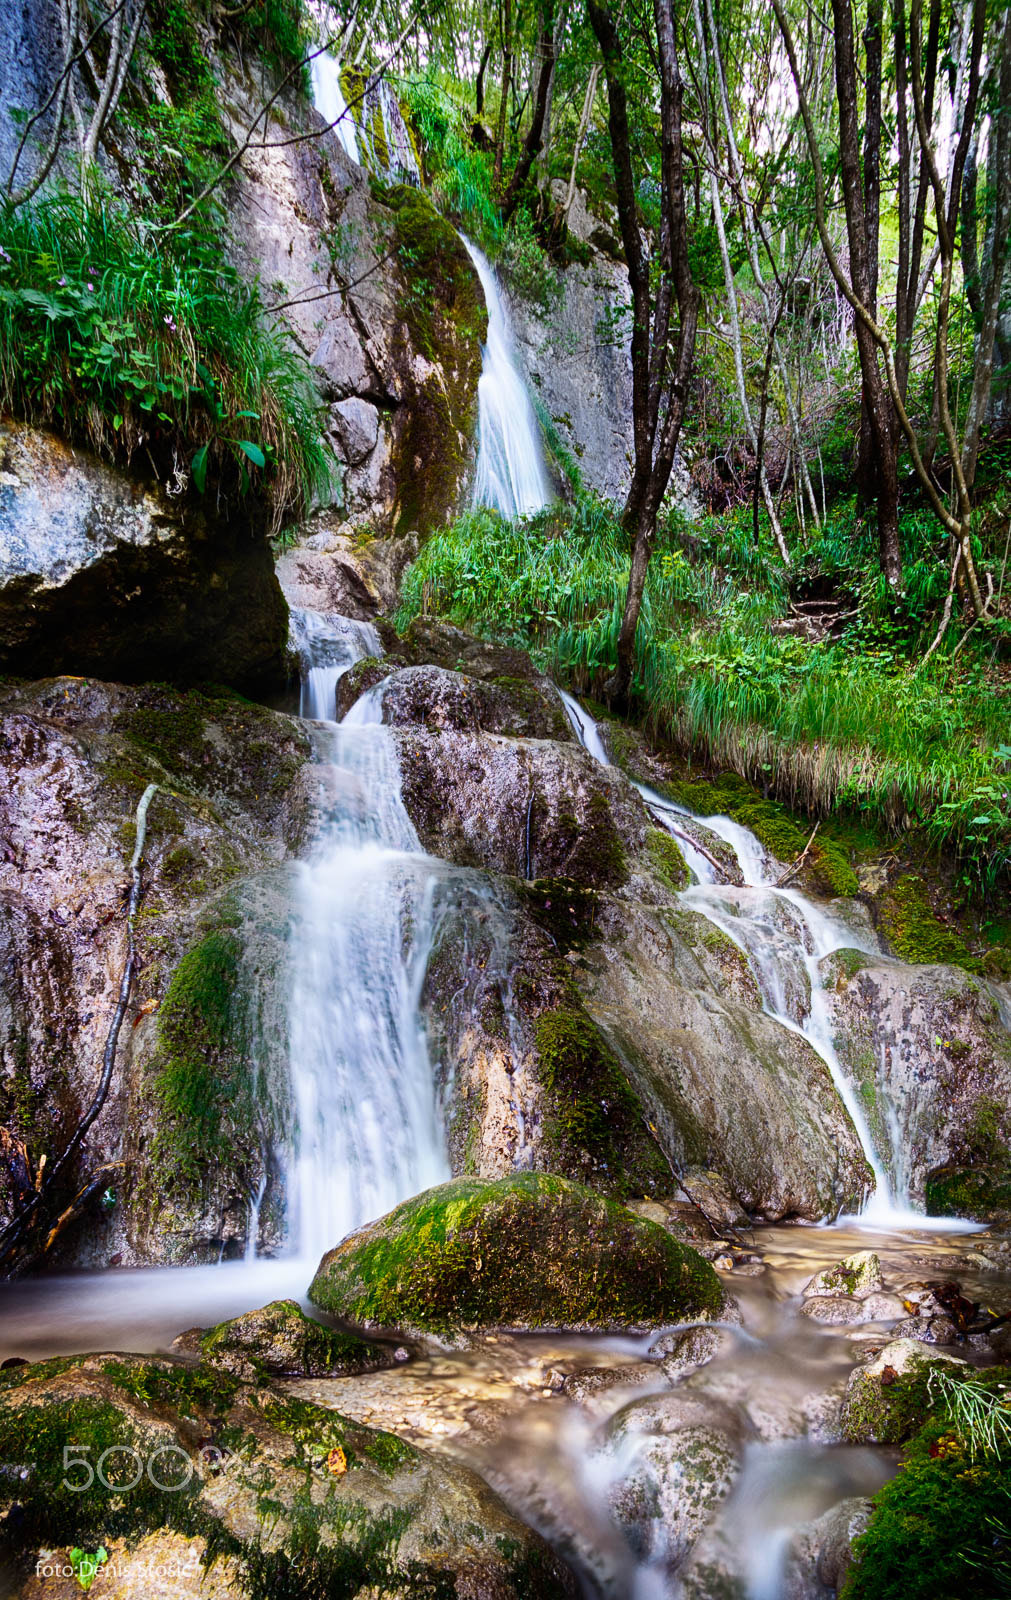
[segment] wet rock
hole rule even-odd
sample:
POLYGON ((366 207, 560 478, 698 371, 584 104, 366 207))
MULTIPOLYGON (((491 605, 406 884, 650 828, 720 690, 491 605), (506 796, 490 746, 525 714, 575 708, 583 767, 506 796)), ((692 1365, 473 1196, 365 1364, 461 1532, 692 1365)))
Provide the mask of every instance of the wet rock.
POLYGON ((131 477, 48 433, 11 422, 0 424, 0 673, 42 678, 55 673, 87 674, 128 683, 147 680, 222 683, 259 694, 284 687, 287 609, 276 579, 265 530, 236 515, 217 520, 208 505, 166 495, 158 484, 131 477))
POLYGON ((657 1366, 650 1362, 629 1363, 617 1366, 586 1367, 566 1376, 563 1386, 565 1397, 585 1408, 594 1409, 594 1402, 601 1397, 608 1397, 607 1411, 613 1409, 614 1390, 628 1387, 656 1386, 659 1378, 657 1366))
POLYGON ((959 1358, 938 1353, 927 1357, 921 1343, 901 1337, 890 1342, 865 1366, 855 1369, 848 1381, 842 1407, 841 1421, 845 1441, 854 1444, 872 1443, 887 1444, 900 1443, 916 1431, 931 1411, 928 1384, 932 1364, 941 1363, 955 1367, 966 1366, 959 1358))
POLYGON ((792 1537, 787 1558, 782 1600, 831 1600, 840 1593, 854 1559, 853 1543, 868 1527, 872 1510, 871 1501, 861 1497, 851 1497, 838 1503, 814 1521, 797 1530, 792 1537))
POLYGON ((122 688, 79 678, 6 685, 0 700, 0 931, 6 958, 0 969, 0 1125, 52 1159, 66 1148, 95 1092, 125 957, 124 910, 138 801, 149 782, 158 786, 148 811, 142 896, 137 924, 137 976, 107 1099, 66 1176, 65 1205, 102 1166, 119 1161, 79 1224, 58 1240, 57 1260, 82 1264, 215 1260, 244 1248, 251 1195, 264 1185, 260 1242, 269 1247, 280 1239, 279 1164, 288 1089, 283 1020, 288 884, 283 859, 304 826, 307 741, 297 723, 227 694, 122 688), (263 1040, 254 1063, 251 1040, 263 1040))
MULTIPOLYGON (((991 1149, 1006 1149, 1011 1133, 1006 1111, 1011 1099, 1011 1036, 1003 1025, 1001 988, 987 979, 952 966, 905 966, 850 951, 826 958, 830 1007, 837 1050, 852 1082, 861 1086, 878 1149, 890 1149, 889 1113, 897 1117, 912 1202, 926 1207, 928 1174, 943 1168, 964 1168, 970 1155, 985 1168, 991 1149)), ((974 1215, 989 1221, 988 1205, 993 1202, 996 1215, 1003 1201, 985 1185, 974 1195, 972 1182, 957 1178, 933 1184, 928 1208, 935 1214, 974 1215)))
POLYGON ((633 1401, 620 1412, 608 1430, 607 1449, 623 1463, 621 1475, 610 1493, 611 1510, 639 1560, 661 1561, 671 1569, 680 1565, 732 1486, 738 1470, 737 1428, 732 1417, 718 1407, 674 1393, 633 1401))
POLYGON ((904 1317, 906 1308, 902 1300, 897 1295, 874 1292, 867 1295, 863 1302, 864 1319, 878 1322, 894 1322, 904 1317))
POLYGON ((450 728, 438 733, 416 727, 397 727, 396 736, 402 774, 404 803, 426 848, 449 861, 528 879, 564 877, 595 888, 622 884, 628 876, 627 851, 644 846, 648 820, 639 795, 618 771, 600 766, 577 744, 501 738, 490 734, 464 733, 450 728))
POLYGON ((424 727, 430 729, 499 734, 514 738, 549 739, 563 743, 573 742, 569 724, 557 693, 548 680, 537 681, 523 677, 478 678, 432 666, 407 667, 391 675, 384 690, 382 704, 383 720, 387 725, 424 727))
POLYGON ((720 1173, 698 1167, 688 1167, 683 1174, 683 1192, 695 1206, 701 1210, 707 1220, 719 1231, 750 1227, 750 1219, 731 1189, 727 1179, 720 1173))
POLYGON ((315 1305, 363 1329, 396 1327, 459 1344, 475 1331, 498 1327, 620 1330, 718 1314, 725 1298, 717 1277, 698 1254, 621 1207, 561 1178, 519 1173, 492 1183, 462 1178, 432 1189, 350 1236, 324 1256, 308 1294, 315 1305))
POLYGON ((5 1461, 32 1463, 27 1477, 0 1479, 0 1502, 8 1509, 16 1499, 19 1544, 34 1564, 35 1551, 107 1545, 139 1579, 142 1557, 184 1551, 196 1540, 197 1555, 174 1590, 154 1579, 128 1593, 248 1597, 315 1585, 319 1593, 441 1593, 448 1581, 461 1600, 530 1596, 547 1600, 576 1593, 573 1578, 538 1536, 519 1523, 475 1473, 263 1382, 252 1386, 223 1371, 146 1357, 96 1354, 22 1368, 0 1392, 0 1453, 5 1461), (100 1463, 111 1492, 98 1473, 77 1473, 78 1492, 65 1487, 68 1458, 100 1463), (224 1584, 207 1589, 198 1555, 210 1542, 225 1560, 210 1567, 224 1584), (316 1538, 307 1552, 303 1533, 309 1507, 316 1538), (117 1496, 116 1485, 133 1485, 117 1496))
POLYGON ((804 1297, 849 1295, 860 1300, 883 1289, 883 1282, 880 1260, 873 1251, 861 1251, 844 1258, 834 1266, 823 1270, 812 1278, 803 1291, 804 1297))
POLYGON ((689 943, 679 914, 610 896, 603 897, 595 921, 597 936, 572 972, 584 1003, 622 1060, 675 1170, 719 1170, 741 1213, 773 1219, 791 1215, 814 1219, 829 1215, 865 1190, 867 1170, 858 1139, 824 1064, 807 1042, 761 1011, 731 997, 708 962, 705 947, 689 943))
POLYGON ((963 1336, 951 1318, 945 1315, 909 1317, 896 1323, 891 1333, 895 1339, 909 1339, 928 1344, 953 1345, 962 1342, 963 1336))
POLYGON ((733 1336, 727 1329, 699 1326, 691 1328, 666 1332, 650 1346, 649 1355, 658 1361, 666 1376, 672 1381, 707 1363, 733 1345, 733 1336))
POLYGON ((866 1322, 893 1322, 905 1317, 905 1307, 898 1297, 881 1293, 871 1293, 862 1301, 854 1296, 833 1296, 821 1295, 806 1299, 801 1308, 803 1314, 813 1320, 831 1326, 854 1325, 866 1322))
POLYGON ((198 1350, 207 1363, 252 1382, 267 1375, 294 1377, 349 1376, 397 1364, 394 1348, 331 1328, 307 1316, 295 1300, 277 1301, 200 1333, 198 1350))

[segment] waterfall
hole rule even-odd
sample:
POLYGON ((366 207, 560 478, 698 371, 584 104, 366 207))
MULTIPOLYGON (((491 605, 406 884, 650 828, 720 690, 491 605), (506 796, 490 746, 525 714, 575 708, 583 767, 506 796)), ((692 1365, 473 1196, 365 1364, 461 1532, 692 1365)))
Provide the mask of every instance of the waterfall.
MULTIPOLYGON (((805 1038, 824 1062, 855 1129, 874 1178, 874 1188, 861 1213, 860 1221, 886 1226, 923 1226, 927 1219, 910 1210, 904 1196, 893 1194, 884 1163, 876 1149, 864 1108, 836 1053, 820 965, 826 955, 857 943, 854 932, 794 889, 776 887, 769 877, 769 859, 755 835, 727 816, 696 817, 641 783, 634 784, 660 826, 675 828, 685 861, 697 882, 682 892, 682 899, 723 931, 746 955, 761 992, 765 1011, 784 1026, 805 1038), (683 821, 695 821, 729 845, 736 856, 744 882, 743 888, 718 882, 713 861, 683 838, 683 821)), ((575 733, 588 752, 603 764, 610 764, 597 724, 571 695, 559 692, 575 733)), ((900 1179, 905 1167, 900 1141, 891 1152, 893 1174, 900 1179)))
POLYGON ((478 275, 488 311, 488 338, 482 353, 482 371, 478 386, 479 418, 477 467, 473 495, 474 505, 493 508, 508 518, 531 514, 549 504, 551 493, 541 445, 539 428, 529 394, 515 362, 509 312, 491 266, 481 251, 461 234, 478 275))
MULTIPOLYGON (((357 164, 361 164, 354 119, 345 99, 341 82, 341 64, 329 51, 314 55, 310 65, 312 102, 328 124, 332 125, 347 156, 357 164)), ((331 25, 327 6, 316 5, 311 8, 325 37, 329 37, 334 30, 331 25)))
POLYGON ((358 704, 343 724, 334 721, 337 679, 359 658, 380 653, 379 638, 368 624, 295 612, 293 636, 302 661, 304 714, 309 714, 320 792, 317 834, 309 859, 299 866, 293 956, 294 977, 290 1021, 290 1061, 297 1130, 290 1171, 289 1199, 299 1255, 317 1256, 360 1224, 379 1216, 404 1199, 449 1177, 419 1001, 433 933, 433 873, 402 802, 397 754, 392 733, 358 704))

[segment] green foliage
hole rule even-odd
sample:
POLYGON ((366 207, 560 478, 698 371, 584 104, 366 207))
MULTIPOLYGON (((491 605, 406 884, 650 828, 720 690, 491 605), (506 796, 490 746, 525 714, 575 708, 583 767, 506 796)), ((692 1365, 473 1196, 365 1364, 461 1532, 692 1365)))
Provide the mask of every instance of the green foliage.
MULTIPOLYGON (((787 600, 782 576, 768 550, 756 549, 745 520, 727 519, 719 533, 712 525, 686 531, 675 524, 663 533, 651 565, 638 632, 635 692, 651 726, 684 749, 772 790, 790 806, 819 816, 841 807, 891 827, 919 825, 928 841, 959 853, 967 883, 984 888, 1006 873, 1011 857, 1011 749, 1008 745, 1006 696, 982 680, 977 669, 936 659, 925 669, 910 666, 899 650, 860 650, 853 639, 818 641, 768 628, 787 600)), ((509 523, 488 512, 469 512, 430 540, 406 578, 398 626, 424 611, 530 650, 542 666, 585 687, 600 686, 613 667, 629 567, 629 545, 612 506, 584 495, 570 507, 555 505, 537 516, 509 523)), ((826 839, 821 856, 830 892, 853 893, 854 881, 846 850, 826 839)))
POLYGON ((927 886, 923 879, 911 874, 905 874, 888 891, 882 902, 879 915, 880 925, 894 952, 900 959, 915 964, 948 963, 978 970, 980 962, 969 954, 961 936, 938 919, 931 905, 927 886))
POLYGON ((108 1554, 103 1545, 94 1552, 87 1552, 76 1545, 70 1552, 69 1561, 75 1577, 82 1591, 87 1592, 91 1588, 100 1567, 108 1561, 108 1554))
POLYGON ((855 1561, 842 1592, 843 1600, 961 1600, 962 1595, 985 1594, 988 1600, 1011 1596, 1011 1415, 1008 1404, 1008 1369, 993 1369, 988 1373, 952 1372, 935 1367, 929 1382, 936 1413, 908 1445, 900 1472, 876 1496, 871 1524, 855 1545, 855 1561))
POLYGON ((191 464, 197 485, 211 473, 225 496, 263 484, 271 495, 273 525, 329 486, 329 456, 320 434, 320 406, 311 372, 282 329, 266 320, 256 286, 243 285, 217 245, 200 234, 158 234, 130 207, 104 198, 88 203, 70 194, 54 194, 4 216, 0 229, 0 405, 34 423, 49 425, 111 460, 128 463, 142 448, 165 478, 191 464))
POLYGON ((406 79, 401 86, 405 106, 423 150, 424 161, 434 200, 441 211, 455 219, 478 244, 494 253, 502 238, 502 224, 493 194, 493 172, 490 152, 475 147, 470 136, 470 114, 445 86, 434 69, 427 74, 406 79))

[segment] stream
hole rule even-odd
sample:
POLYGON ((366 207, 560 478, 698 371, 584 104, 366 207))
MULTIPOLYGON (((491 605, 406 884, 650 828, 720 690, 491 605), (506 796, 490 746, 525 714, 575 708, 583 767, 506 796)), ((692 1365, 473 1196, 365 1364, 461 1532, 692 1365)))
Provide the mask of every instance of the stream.
MULTIPOLYGON (((987 1269, 971 1225, 916 1216, 902 1190, 902 1147, 877 1151, 858 1097, 835 1056, 818 968, 827 953, 874 937, 775 880, 779 870, 749 831, 725 817, 695 818, 646 786, 638 787, 657 824, 676 832, 694 881, 682 895, 745 951, 769 1014, 807 1039, 825 1062, 862 1143, 874 1183, 861 1214, 829 1225, 756 1228, 743 1252, 717 1257, 723 1281, 740 1308, 741 1322, 723 1325, 707 1360, 667 1371, 655 1338, 489 1335, 467 1351, 419 1352, 398 1368, 351 1378, 290 1381, 293 1391, 472 1466, 573 1565, 587 1593, 615 1600, 670 1600, 719 1592, 760 1600, 789 1600, 790 1542, 796 1530, 847 1497, 872 1495, 895 1470, 895 1452, 833 1443, 832 1405, 861 1356, 889 1342, 887 1323, 830 1326, 803 1314, 801 1292, 809 1278, 853 1250, 876 1250, 891 1294, 956 1276, 969 1296, 984 1301, 1011 1287, 1011 1276, 987 1269), (692 1588, 670 1517, 621 1510, 642 1455, 662 1444, 663 1428, 636 1424, 644 1401, 675 1396, 735 1441, 737 1466, 702 1538, 705 1560, 726 1588, 692 1588), (743 883, 721 882, 706 837, 729 846, 743 883)), ((257 1197, 250 1197, 250 1247, 245 1260, 191 1268, 68 1273, 0 1285, 0 1357, 36 1358, 84 1350, 165 1351, 182 1329, 212 1324, 286 1295, 303 1301, 320 1254, 352 1230, 450 1174, 420 998, 445 884, 479 904, 481 878, 426 855, 402 801, 396 744, 382 721, 382 684, 369 691, 337 722, 338 679, 361 657, 381 654, 378 635, 368 623, 293 611, 293 643, 302 664, 301 714, 312 744, 316 826, 294 881, 289 1056, 295 1118, 287 1160, 290 1254, 277 1260, 256 1256, 257 1197)), ((537 509, 550 498, 533 411, 512 355, 506 307, 487 261, 468 244, 489 305, 489 335, 480 390, 480 448, 475 499, 511 515, 537 509)), ((572 725, 590 755, 609 761, 601 731, 571 694, 561 694, 572 725)), ((313 66, 320 108, 338 116, 344 104, 336 64, 324 55, 313 66)), ((352 154, 354 128, 341 134, 352 154)))

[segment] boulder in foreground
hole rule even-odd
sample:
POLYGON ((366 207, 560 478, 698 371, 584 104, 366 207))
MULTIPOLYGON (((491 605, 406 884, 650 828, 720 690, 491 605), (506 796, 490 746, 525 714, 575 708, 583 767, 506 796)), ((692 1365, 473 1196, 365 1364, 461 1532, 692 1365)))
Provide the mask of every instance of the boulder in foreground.
POLYGON ((716 1316, 723 1307, 723 1290, 713 1269, 696 1251, 675 1241, 663 1229, 578 1184, 549 1174, 519 1173, 493 1182, 466 1177, 432 1188, 350 1236, 324 1256, 308 1294, 314 1305, 364 1328, 397 1328, 454 1342, 478 1328, 632 1330, 716 1316))

